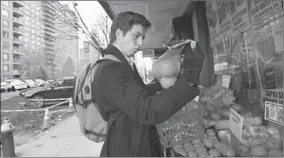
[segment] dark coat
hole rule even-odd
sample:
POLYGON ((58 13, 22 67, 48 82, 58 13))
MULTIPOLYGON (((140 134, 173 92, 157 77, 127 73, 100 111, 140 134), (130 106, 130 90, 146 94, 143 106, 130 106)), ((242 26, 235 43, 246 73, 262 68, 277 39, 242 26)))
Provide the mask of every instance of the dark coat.
POLYGON ((191 87, 186 80, 182 76, 178 78, 175 85, 165 90, 158 94, 155 93, 161 89, 160 84, 155 84, 146 86, 143 82, 136 69, 133 71, 120 51, 114 45, 109 45, 105 50, 105 54, 114 54, 121 62, 113 62, 102 68, 98 77, 94 85, 94 97, 98 105, 104 119, 108 120, 110 116, 119 111, 123 111, 116 119, 109 129, 107 139, 104 143, 101 155, 103 157, 126 157, 128 156, 139 157, 162 156, 159 143, 157 132, 155 125, 163 122, 171 117, 176 112, 182 108, 188 102, 198 95, 199 91, 197 87, 191 87))

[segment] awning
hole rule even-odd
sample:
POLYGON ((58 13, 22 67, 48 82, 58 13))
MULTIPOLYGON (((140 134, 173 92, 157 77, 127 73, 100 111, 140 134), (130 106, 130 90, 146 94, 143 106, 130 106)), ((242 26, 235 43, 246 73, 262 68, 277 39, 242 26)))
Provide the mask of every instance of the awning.
POLYGON ((150 48, 163 48, 161 42, 167 39, 171 31, 171 22, 174 17, 180 16, 189 11, 187 10, 191 8, 194 1, 188 0, 176 0, 154 1, 111 1, 107 1, 98 1, 102 6, 111 18, 112 18, 116 15, 121 12, 128 11, 132 11, 143 15, 152 23, 152 27, 149 31, 145 40, 143 48, 145 49, 150 48))

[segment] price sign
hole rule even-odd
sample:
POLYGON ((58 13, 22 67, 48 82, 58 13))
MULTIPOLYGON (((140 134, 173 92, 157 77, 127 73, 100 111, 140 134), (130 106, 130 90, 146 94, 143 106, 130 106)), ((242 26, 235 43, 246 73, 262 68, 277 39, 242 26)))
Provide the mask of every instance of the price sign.
POLYGON ((147 57, 154 58, 155 56, 154 49, 146 49, 148 50, 143 50, 143 58, 147 57))
POLYGON ((197 96, 193 99, 197 102, 199 101, 199 96, 197 96))
POLYGON ((225 88, 229 88, 230 84, 231 76, 229 75, 223 75, 222 78, 221 86, 225 88))
POLYGON ((229 121, 229 129, 241 142, 242 132, 243 125, 244 119, 244 117, 237 113, 235 110, 231 108, 230 110, 229 121))
POLYGON ((271 102, 265 101, 265 112, 264 119, 267 120, 271 121, 278 124, 284 125, 284 109, 282 104, 273 103, 271 102))

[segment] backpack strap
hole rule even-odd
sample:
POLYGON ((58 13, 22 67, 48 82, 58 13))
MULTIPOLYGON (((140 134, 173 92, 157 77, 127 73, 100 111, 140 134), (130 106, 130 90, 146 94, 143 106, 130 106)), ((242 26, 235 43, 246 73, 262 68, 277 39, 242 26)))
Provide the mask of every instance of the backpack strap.
MULTIPOLYGON (((100 62, 106 59, 108 60, 112 60, 115 61, 120 62, 120 60, 118 58, 111 54, 108 54, 106 55, 101 59, 95 62, 88 64, 85 69, 86 70, 82 83, 81 81, 81 85, 75 88, 74 86, 74 89, 75 93, 74 93, 75 95, 73 97, 75 103, 78 99, 78 91, 79 93, 82 89, 85 82, 86 78, 93 68, 100 62)), ((77 77, 76 75, 75 79, 75 83, 76 83, 77 77)))

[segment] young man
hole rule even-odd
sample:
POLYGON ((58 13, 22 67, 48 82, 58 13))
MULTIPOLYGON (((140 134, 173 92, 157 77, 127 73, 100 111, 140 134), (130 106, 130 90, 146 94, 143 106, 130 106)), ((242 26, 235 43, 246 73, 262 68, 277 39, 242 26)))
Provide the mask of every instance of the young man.
MULTIPOLYGON (((121 62, 113 62, 102 68, 98 77, 94 85, 94 98, 98 105, 103 118, 107 121, 113 115, 119 111, 121 112, 110 127, 108 131, 107 139, 104 143, 101 153, 101 157, 118 157, 131 156, 135 157, 162 156, 158 136, 155 125, 163 122, 170 118, 171 116, 199 94, 199 90, 196 84, 191 82, 200 76, 195 73, 191 72, 180 74, 174 86, 162 91, 158 95, 156 92, 162 89, 159 84, 154 84, 150 86, 146 86, 139 75, 135 66, 130 59, 142 45, 147 30, 151 27, 151 23, 143 16, 139 14, 131 12, 123 12, 116 16, 111 27, 110 43, 104 51, 105 54, 111 54, 118 58, 121 62)), ((201 55, 200 60, 203 60, 201 55)))

